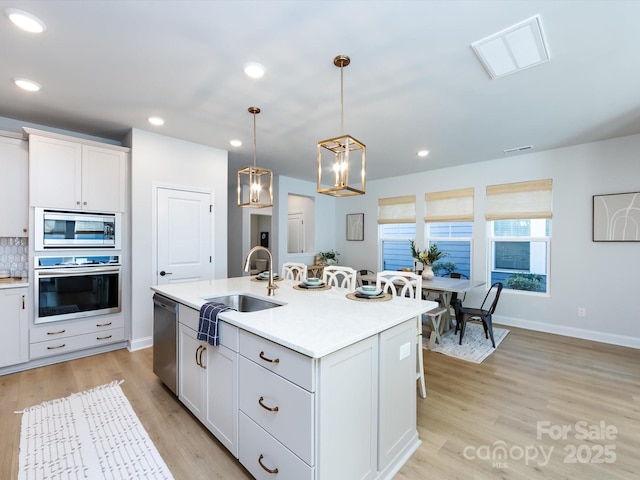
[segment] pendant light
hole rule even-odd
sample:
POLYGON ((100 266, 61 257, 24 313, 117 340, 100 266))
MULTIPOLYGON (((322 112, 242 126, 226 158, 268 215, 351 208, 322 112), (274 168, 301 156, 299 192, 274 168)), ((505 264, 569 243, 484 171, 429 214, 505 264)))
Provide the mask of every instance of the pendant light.
POLYGON ((272 186, 272 182, 273 174, 271 170, 256 166, 256 115, 260 113, 260 108, 256 107, 249 107, 248 110, 253 116, 254 140, 254 149, 253 166, 248 166, 238 170, 238 187, 237 191, 238 197, 238 206, 243 207, 260 208, 271 207, 273 203, 272 186))
POLYGON ((365 194, 365 173, 366 147, 363 143, 348 135, 344 135, 344 112, 343 89, 343 69, 350 64, 350 57, 343 55, 334 57, 334 65, 340 68, 341 92, 341 117, 340 136, 318 142, 317 165, 317 192, 337 197, 365 194), (352 169, 355 177, 360 179, 359 188, 349 184, 349 173, 352 169), (323 186, 322 179, 323 172, 329 184, 323 186))

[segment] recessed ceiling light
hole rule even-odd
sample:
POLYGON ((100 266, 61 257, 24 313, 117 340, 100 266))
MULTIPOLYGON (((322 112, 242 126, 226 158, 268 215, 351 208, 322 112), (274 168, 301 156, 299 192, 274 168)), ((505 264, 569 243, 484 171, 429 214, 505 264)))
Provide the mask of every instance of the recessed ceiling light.
POLYGON ((417 152, 417 155, 420 157, 427 157, 429 153, 429 151, 427 150, 421 150, 417 152))
POLYGON ((152 116, 148 118, 149 123, 156 126, 162 126, 165 122, 166 121, 162 118, 157 116, 152 116))
POLYGON ((46 29, 46 25, 39 19, 33 15, 21 10, 12 8, 5 9, 6 16, 10 19, 10 21, 23 30, 33 33, 41 33, 46 29))
POLYGON ((265 67, 257 62, 249 62, 244 65, 244 70, 245 74, 251 78, 258 79, 263 77, 265 73, 265 67))
POLYGON ((237 139, 233 139, 231 140, 230 141, 230 145, 234 147, 240 147, 242 145, 242 141, 241 141, 237 139))
POLYGON ((41 90, 41 86, 37 83, 33 81, 27 79, 19 78, 15 78, 14 83, 20 88, 27 91, 34 92, 41 90))

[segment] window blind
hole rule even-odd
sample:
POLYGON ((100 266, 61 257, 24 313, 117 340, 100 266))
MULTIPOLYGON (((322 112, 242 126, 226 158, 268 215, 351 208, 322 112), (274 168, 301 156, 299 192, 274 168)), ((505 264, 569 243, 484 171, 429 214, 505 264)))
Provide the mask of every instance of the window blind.
POLYGON ((409 195, 411 196, 406 196, 383 198, 378 199, 378 224, 405 223, 415 223, 416 219, 415 209, 416 201, 416 195, 409 195))
POLYGON ((453 222, 474 221, 474 188, 467 188, 454 190, 426 193, 425 195, 426 211, 425 222, 453 222))
POLYGON ((506 184, 486 186, 487 199, 486 220, 494 220, 548 218, 552 218, 552 179, 541 180, 506 184))

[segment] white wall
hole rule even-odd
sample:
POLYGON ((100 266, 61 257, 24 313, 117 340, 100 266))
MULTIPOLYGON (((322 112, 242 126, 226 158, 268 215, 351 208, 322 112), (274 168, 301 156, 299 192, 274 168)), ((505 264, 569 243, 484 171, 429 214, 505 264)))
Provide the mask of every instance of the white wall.
POLYGON ((155 186, 189 187, 213 192, 215 232, 214 251, 214 278, 225 278, 227 274, 227 151, 139 130, 134 128, 126 143, 132 148, 131 159, 132 203, 131 211, 132 227, 131 231, 132 269, 132 310, 131 349, 143 348, 152 344, 152 328, 153 318, 151 285, 155 284, 156 274, 152 248, 154 244, 153 233, 153 195, 155 186))
MULTIPOLYGON (((336 199, 336 218, 330 221, 335 229, 335 248, 341 253, 340 264, 378 270, 377 219, 377 198, 413 194, 417 196, 417 230, 420 239, 424 228, 424 194, 428 192, 469 187, 475 187, 475 214, 473 254, 473 277, 487 281, 487 252, 485 212, 485 189, 487 185, 549 178, 553 178, 553 207, 550 282, 550 296, 543 296, 503 291, 494 322, 640 348, 640 307, 637 299, 640 283, 637 278, 640 271, 640 243, 608 243, 592 242, 592 195, 599 194, 640 191, 640 166, 640 134, 627 137, 455 167, 377 181, 368 181, 366 195, 336 199), (365 213, 365 242, 346 242, 345 214, 365 213), (587 315, 583 319, 577 316, 578 307, 586 308, 587 315)), ((485 290, 477 289, 464 301, 471 305, 481 302, 485 290)), ((323 216, 317 215, 317 229, 322 232, 324 226, 323 216)))

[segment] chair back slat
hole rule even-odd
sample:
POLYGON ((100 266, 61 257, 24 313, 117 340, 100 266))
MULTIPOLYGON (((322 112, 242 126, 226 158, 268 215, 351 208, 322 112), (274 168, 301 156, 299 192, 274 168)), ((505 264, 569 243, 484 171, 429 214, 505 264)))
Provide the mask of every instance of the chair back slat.
POLYGON ((323 272, 323 281, 328 285, 329 285, 341 288, 345 288, 351 291, 355 291, 357 286, 357 271, 351 267, 339 266, 325 266, 323 272))
POLYGON ((495 282, 491 287, 487 293, 481 306, 481 310, 488 310, 489 314, 493 315, 497 306, 498 300, 500 296, 501 292, 503 288, 503 284, 500 282, 495 282), (492 293, 493 291, 495 295, 492 302, 490 307, 487 309, 485 309, 485 304, 492 293))
POLYGON ((293 262, 285 262, 282 266, 282 277, 286 280, 302 281, 307 278, 307 265, 303 263, 293 262))
POLYGON ((392 271, 382 271, 377 274, 376 286, 381 289, 386 293, 418 299, 422 299, 422 277, 412 272, 392 271))

